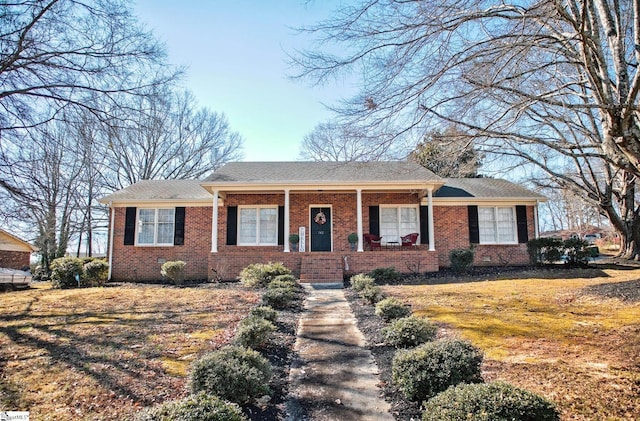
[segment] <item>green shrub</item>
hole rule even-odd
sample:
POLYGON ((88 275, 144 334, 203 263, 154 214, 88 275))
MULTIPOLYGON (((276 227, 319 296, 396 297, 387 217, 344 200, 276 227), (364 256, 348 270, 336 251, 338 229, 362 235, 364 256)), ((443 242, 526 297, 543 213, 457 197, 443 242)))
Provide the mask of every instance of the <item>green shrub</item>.
POLYGON ((219 396, 224 399, 241 404, 248 403, 253 399, 269 393, 268 383, 273 373, 269 362, 256 351, 238 346, 225 346, 204 356, 200 359, 194 362, 190 375, 190 387, 192 393, 203 392, 219 396))
POLYGON ((270 306, 260 306, 254 308, 250 310, 250 316, 262 318, 271 322, 275 322, 277 320, 278 312, 270 306))
POLYGON ((161 275, 166 278, 170 279, 174 284, 178 285, 182 285, 184 280, 184 270, 187 262, 181 261, 168 261, 163 263, 161 267, 161 275))
POLYGON ((234 344, 254 349, 258 349, 264 346, 269 340, 271 335, 277 328, 269 321, 259 317, 250 316, 240 321, 235 337, 234 344))
POLYGON ((282 309, 288 306, 294 299, 296 295, 295 291, 291 289, 285 288, 273 288, 267 290, 262 297, 263 303, 276 309, 282 309))
POLYGON ((530 259, 530 263, 536 265, 545 264, 550 264, 560 260, 564 249, 563 242, 561 239, 545 237, 546 238, 540 238, 529 240, 527 243, 527 250, 530 259))
POLYGON ((209 395, 203 392, 175 401, 171 401, 166 403, 143 411, 137 417, 137 421, 184 421, 189 420, 212 421, 248 421, 248 419, 243 413, 239 406, 225 401, 216 396, 209 395))
POLYGON ((350 284, 353 289, 357 292, 362 291, 365 287, 370 286, 375 286, 375 280, 371 277, 363 273, 352 276, 350 279, 350 284))
POLYGON ((462 383, 477 383, 482 381, 480 366, 483 358, 481 351, 466 341, 450 339, 425 343, 413 349, 397 351, 392 364, 392 380, 402 391, 409 400, 421 402, 430 398, 452 386, 462 383))
POLYGON ((84 277, 86 283, 90 286, 102 286, 107 282, 109 266, 107 262, 101 259, 92 259, 85 263, 83 267, 84 277))
POLYGON ((461 273, 467 271, 473 262, 474 256, 474 252, 472 249, 461 248, 457 249, 450 250, 449 256, 451 267, 455 272, 461 273))
POLYGON ((75 257, 62 257, 56 259, 51 262, 51 278, 53 288, 59 288, 63 289, 79 287, 79 279, 82 283, 81 277, 83 276, 83 260, 75 257))
POLYGON ((375 314, 380 317, 387 321, 404 317, 408 316, 412 313, 409 307, 395 298, 391 297, 382 300, 377 303, 375 307, 375 314))
POLYGON ((401 275, 394 267, 388 267, 386 268, 377 268, 371 271, 368 275, 373 278, 380 283, 391 283, 396 282, 400 279, 401 275))
POLYGON ((413 316, 409 316, 392 321, 390 325, 383 328, 382 333, 384 340, 386 344, 398 348, 407 348, 416 346, 435 339, 437 331, 437 327, 425 319, 413 316))
POLYGON ((266 264, 258 263, 249 265, 240 272, 240 279, 243 284, 249 287, 263 287, 280 275, 290 275, 291 271, 285 267, 283 263, 275 262, 270 262, 266 264))
POLYGON ((386 296, 379 286, 375 285, 369 285, 360 291, 360 296, 371 304, 375 304, 385 298, 386 296))
POLYGON ((586 249, 589 247, 589 243, 581 239, 577 238, 571 238, 564 241, 564 245, 566 258, 566 264, 573 267, 587 264, 590 256, 590 252, 586 249))
POLYGON ((295 291, 297 286, 294 276, 289 275, 283 275, 279 276, 268 284, 267 289, 274 289, 281 288, 288 289, 295 291))
POLYGON ((426 403, 425 410, 422 417, 422 421, 456 421, 460 420, 477 421, 508 420, 529 421, 559 421, 559 414, 552 403, 531 392, 517 388, 509 384, 500 382, 482 384, 461 384, 450 388, 434 397, 426 403))

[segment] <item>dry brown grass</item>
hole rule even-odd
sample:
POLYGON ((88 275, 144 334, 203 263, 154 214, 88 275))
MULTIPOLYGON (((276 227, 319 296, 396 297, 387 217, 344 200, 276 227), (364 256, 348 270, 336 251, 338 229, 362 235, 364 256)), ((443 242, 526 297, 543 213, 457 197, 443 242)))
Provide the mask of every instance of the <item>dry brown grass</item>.
POLYGON ((470 340, 485 351, 484 375, 487 380, 501 379, 542 394, 557 404, 564 420, 640 420, 640 302, 623 293, 640 289, 640 270, 590 270, 569 272, 560 270, 546 273, 545 279, 537 278, 535 271, 522 279, 514 279, 438 285, 386 286, 384 291, 411 303, 414 313, 438 321, 443 328, 441 334, 461 336, 470 340), (621 298, 614 298, 619 289, 621 298))
POLYGON ((216 348, 231 337, 234 326, 258 300, 259 295, 240 286, 229 288, 204 287, 184 288, 134 285, 73 290, 53 290, 46 284, 41 284, 36 289, 0 294, 0 409, 30 411, 32 420, 129 419, 141 407, 182 396, 186 393, 185 377, 189 364, 200 353, 216 348))

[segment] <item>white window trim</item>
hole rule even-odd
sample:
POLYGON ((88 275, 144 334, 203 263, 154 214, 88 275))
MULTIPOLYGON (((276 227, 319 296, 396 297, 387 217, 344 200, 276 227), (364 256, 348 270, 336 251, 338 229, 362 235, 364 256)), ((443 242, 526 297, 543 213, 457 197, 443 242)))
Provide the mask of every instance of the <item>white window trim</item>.
MULTIPOLYGON (((416 232, 420 233, 420 204, 379 204, 379 221, 382 225, 382 208, 393 208, 397 209, 398 223, 399 240, 401 236, 400 229, 400 208, 415 208, 417 220, 416 219, 417 227, 417 231, 416 232)), ((421 239, 419 235, 416 244, 417 245, 421 244, 421 239)), ((387 244, 383 235, 382 239, 381 244, 387 244)))
MULTIPOLYGON (((517 217, 515 207, 516 206, 501 206, 498 205, 494 206, 478 206, 478 211, 482 208, 490 208, 494 210, 495 223, 494 226, 495 238, 498 239, 497 228, 497 217, 498 209, 508 208, 512 210, 513 223, 512 230, 514 238, 513 241, 503 242, 498 241, 492 242, 483 242, 480 238, 480 245, 518 245, 517 217)), ((478 229, 480 229, 480 225, 481 221, 478 215, 478 229)))
POLYGON ((237 233, 237 246, 278 246, 278 227, 279 223, 278 216, 278 205, 239 205, 238 210, 237 233), (240 242, 241 238, 240 232, 242 220, 241 219, 241 209, 255 209, 258 214, 260 209, 276 209, 276 230, 275 243, 259 243, 260 221, 259 216, 256 220, 256 243, 244 243, 240 242))
POLYGON ((175 236, 175 208, 169 207, 164 207, 154 208, 145 207, 141 208, 138 208, 136 213, 135 246, 142 247, 165 247, 174 246, 175 236), (157 243, 158 231, 158 214, 159 210, 173 210, 173 231, 171 241, 170 243, 157 243), (154 238, 153 243, 139 243, 140 225, 141 227, 140 214, 140 210, 154 210, 154 238))

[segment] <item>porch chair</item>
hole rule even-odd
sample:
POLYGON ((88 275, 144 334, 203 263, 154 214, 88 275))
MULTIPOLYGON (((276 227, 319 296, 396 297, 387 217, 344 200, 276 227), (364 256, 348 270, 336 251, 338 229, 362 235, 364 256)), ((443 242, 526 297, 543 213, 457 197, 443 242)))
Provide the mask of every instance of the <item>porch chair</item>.
POLYGON ((420 233, 411 233, 409 234, 401 237, 401 243, 402 247, 411 247, 415 245, 417 241, 419 234, 420 233))
POLYGON ((364 234, 363 237, 365 242, 369 247, 370 250, 378 249, 379 251, 381 248, 381 239, 382 237, 376 235, 370 234, 364 234))

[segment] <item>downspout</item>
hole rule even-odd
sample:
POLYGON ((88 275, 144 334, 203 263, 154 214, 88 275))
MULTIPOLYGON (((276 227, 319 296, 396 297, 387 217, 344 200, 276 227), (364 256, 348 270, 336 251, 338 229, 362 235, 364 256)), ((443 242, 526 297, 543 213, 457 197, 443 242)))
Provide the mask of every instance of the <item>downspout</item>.
POLYGON ((108 205, 110 210, 111 218, 109 230, 109 252, 108 281, 111 281, 112 275, 113 250, 114 232, 115 211, 111 200, 108 205))

